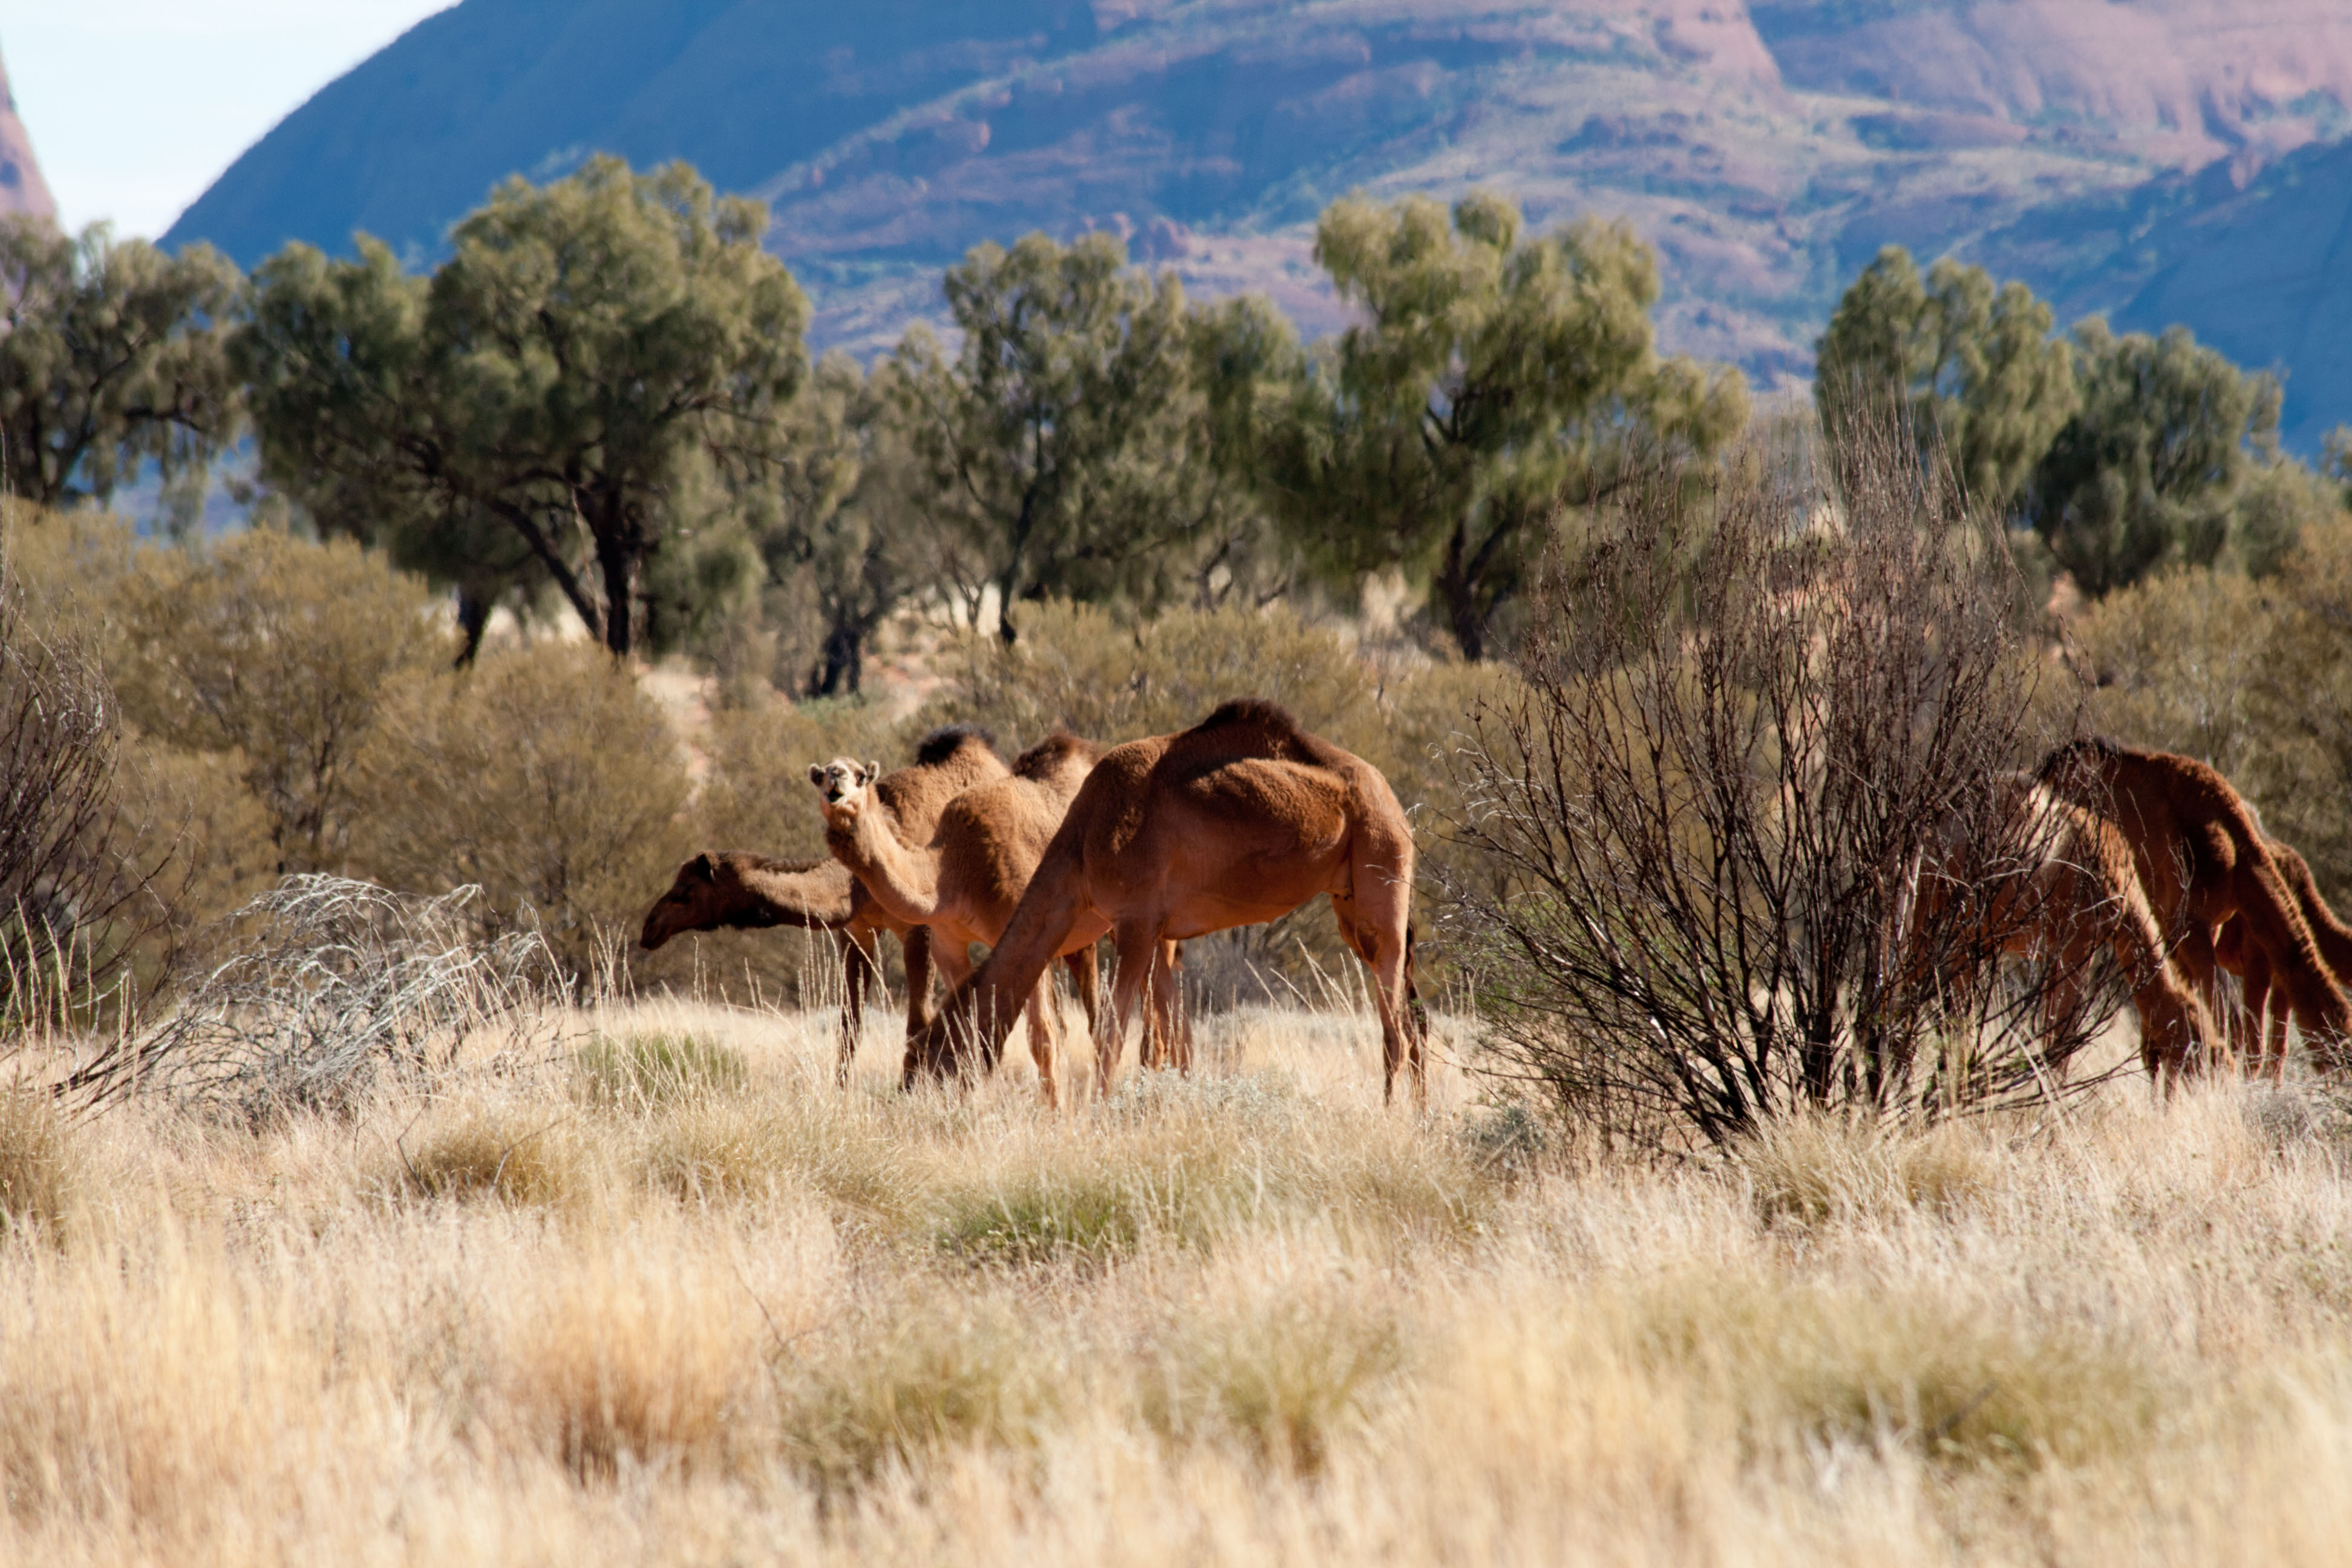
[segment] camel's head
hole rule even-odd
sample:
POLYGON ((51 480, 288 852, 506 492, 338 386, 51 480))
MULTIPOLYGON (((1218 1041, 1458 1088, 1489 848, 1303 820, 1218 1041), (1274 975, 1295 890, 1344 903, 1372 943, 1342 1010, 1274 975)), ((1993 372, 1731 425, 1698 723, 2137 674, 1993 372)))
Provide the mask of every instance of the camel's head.
POLYGON ((828 763, 810 764, 809 778, 820 795, 824 815, 829 826, 854 826, 870 795, 871 784, 882 775, 879 761, 862 763, 838 756, 828 763))
POLYGON ((681 931, 714 930, 723 921, 723 883, 732 869, 708 853, 698 855, 681 866, 670 889, 648 911, 641 931, 639 946, 647 951, 656 950, 681 931))

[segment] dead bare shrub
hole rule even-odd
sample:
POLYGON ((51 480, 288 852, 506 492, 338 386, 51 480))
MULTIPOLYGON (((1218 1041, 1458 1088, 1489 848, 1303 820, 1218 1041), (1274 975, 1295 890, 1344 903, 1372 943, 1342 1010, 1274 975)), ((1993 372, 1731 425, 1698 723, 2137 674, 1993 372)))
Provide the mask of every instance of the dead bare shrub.
POLYGON ((520 931, 487 942, 476 938, 466 908, 478 893, 469 887, 433 899, 408 898, 368 883, 313 874, 289 878, 244 907, 220 938, 226 954, 188 988, 175 1011, 152 1027, 121 1037, 66 1081, 66 1092, 94 1107, 146 1093, 234 1123, 260 1124, 293 1110, 350 1111, 388 1071, 418 1077, 454 1062, 469 1036, 488 1035, 496 1052, 517 1054, 551 1046, 554 1015, 546 1004, 563 991, 548 951, 534 931, 520 931))
POLYGON ((2057 851, 2048 815, 2019 810, 2004 779, 2050 743, 2040 670, 2014 616, 2013 569, 1996 532, 1970 519, 1948 472, 1918 461, 1907 433, 1887 426, 1850 435, 1834 475, 1816 475, 1802 450, 1749 451, 1715 472, 1658 470, 1595 521, 1579 554, 1555 553, 1519 660, 1520 688, 1484 706, 1465 759, 1472 801, 1464 837, 1498 868, 1497 885, 1465 890, 1456 911, 1475 944, 1498 1068, 1545 1083, 1581 1124, 1667 1141, 1727 1142, 1804 1106, 1909 1117, 2045 1092, 2121 999, 2115 973, 2060 975, 2048 957, 2004 964, 2044 911, 2015 889, 2057 851))

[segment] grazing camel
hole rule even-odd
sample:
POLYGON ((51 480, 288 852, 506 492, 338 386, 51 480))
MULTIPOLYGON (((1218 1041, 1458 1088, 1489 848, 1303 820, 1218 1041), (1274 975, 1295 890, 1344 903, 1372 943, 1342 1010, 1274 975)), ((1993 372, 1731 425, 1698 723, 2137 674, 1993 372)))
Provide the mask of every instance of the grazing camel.
POLYGON ((2215 936, 2233 916, 2241 919, 2245 951, 2258 953, 2322 1066, 2334 1067, 2352 1032, 2352 1008, 2322 957, 2309 924, 2251 809, 2217 771, 2190 758, 2124 747, 2100 739, 2062 744, 2046 758, 2036 776, 2058 795, 2112 822, 2126 839, 2152 910, 2164 929, 2177 936, 2176 958, 2194 988, 2212 995, 2217 972, 2215 936))
POLYGON ((1342 936, 1372 971, 1382 1028, 1386 1094, 1409 1063, 1417 1101, 1426 1105, 1425 1026, 1414 982, 1411 903, 1415 855, 1407 820, 1385 778, 1363 760, 1301 730, 1288 712, 1269 702, 1244 699, 1223 704, 1191 731, 1118 745, 1101 757, 1071 806, 994 952, 909 1047, 917 1060, 935 1073, 994 1060, 1018 1008, 1055 955, 1085 949, 1108 931, 1116 941, 1115 994, 1097 1020, 1097 1093, 1108 1096, 1133 1010, 1149 987, 1163 1040, 1182 1040, 1167 943, 1280 917, 1320 894, 1329 894, 1342 936))
MULTIPOLYGON (((2270 962, 2247 941, 2245 921, 2234 914, 2214 937, 2217 967, 2241 980, 2242 1003, 2233 1017, 2232 1040, 2242 1059, 2259 1070, 2283 1076, 2287 1041, 2288 1009, 2268 1009, 2273 985, 2270 962)), ((2306 861, 2294 849, 2273 839, 2267 845, 2282 876, 2293 892, 2322 958, 2340 989, 2352 987, 2352 930, 2333 911, 2318 890, 2306 861)))
MULTIPOLYGON (((1981 936, 2002 954, 2050 965, 2051 981, 2042 1001, 2053 1034, 2080 1007, 2081 986, 2102 949, 2115 955, 2140 1020, 2142 1061, 2157 1085, 2168 1088, 2215 1036, 2208 1009, 2171 963, 2161 927, 2142 886, 2129 842, 2115 824, 2067 802, 2028 775, 2010 773, 1996 780, 2005 816, 2020 833, 2021 862, 1985 884, 1963 889, 1982 914, 1981 936)), ((1961 896, 1949 878, 1965 864, 1965 846, 1944 845, 1945 876, 1925 875, 1911 924, 1916 932, 1937 897, 1961 896)))
MULTIPOLYGON (((829 849, 880 909, 897 921, 930 931, 933 960, 950 989, 971 973, 971 943, 996 943, 1068 807, 1102 751, 1093 743, 1059 732, 1021 755, 1009 776, 979 784, 948 803, 929 842, 918 847, 902 842, 867 805, 876 766, 841 758, 809 767, 810 778, 822 795, 829 849)), ((1041 973, 1028 1004, 1031 1045, 1046 1104, 1058 1103, 1054 1060, 1057 1026, 1050 984, 1041 973)), ((1091 948, 1067 955, 1069 967, 1090 1023, 1096 1013, 1097 973, 1091 948)))
POLYGON ((643 949, 655 952, 682 931, 787 927, 829 931, 835 939, 845 974, 836 1078, 845 1082, 863 1026, 863 1005, 867 987, 880 978, 878 934, 888 931, 903 943, 909 994, 909 1033, 928 1023, 930 967, 928 932, 890 917, 836 859, 787 861, 740 851, 699 854, 681 866, 670 889, 648 910, 638 942, 643 949))

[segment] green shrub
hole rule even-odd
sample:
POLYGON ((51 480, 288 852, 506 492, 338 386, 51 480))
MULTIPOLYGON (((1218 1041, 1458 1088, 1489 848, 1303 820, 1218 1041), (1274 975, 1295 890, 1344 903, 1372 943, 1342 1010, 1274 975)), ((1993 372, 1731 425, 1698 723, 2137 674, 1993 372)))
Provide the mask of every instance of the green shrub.
POLYGON ((604 944, 625 940, 685 856, 688 837, 681 820, 689 784, 669 725, 627 669, 597 647, 542 643, 526 649, 486 652, 476 668, 410 681, 392 705, 381 743, 369 748, 357 789, 366 806, 353 841, 353 859, 362 873, 396 889, 434 894, 469 882, 482 887, 481 919, 493 933, 537 921, 556 954, 577 973, 592 970, 604 944))
POLYGON ((588 1102, 600 1107, 641 1110, 691 1098, 740 1090, 748 1078, 746 1064, 737 1051, 691 1034, 656 1033, 618 1037, 598 1036, 579 1052, 575 1064, 578 1090, 588 1102))

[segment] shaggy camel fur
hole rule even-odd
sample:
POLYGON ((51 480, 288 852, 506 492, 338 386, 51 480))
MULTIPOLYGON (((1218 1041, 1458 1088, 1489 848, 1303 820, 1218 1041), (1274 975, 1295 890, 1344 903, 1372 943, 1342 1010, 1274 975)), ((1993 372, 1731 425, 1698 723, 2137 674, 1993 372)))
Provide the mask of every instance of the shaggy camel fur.
MULTIPOLYGON (((1995 781, 2005 798, 2000 808, 2020 832, 2022 863, 1968 892, 1983 915, 1982 935, 2003 954, 2049 965, 2052 981, 2043 1001, 2051 1034, 2074 1016, 2082 1004, 2081 985, 2102 949, 2115 955, 2140 1020, 2142 1059, 2153 1081, 2168 1087, 2215 1035, 2208 1010, 2169 960, 2163 931, 2141 883, 2128 840, 2113 823, 2064 801, 2028 775, 2008 774, 1995 781)), ((1938 878, 1923 877, 1923 900, 1912 925, 1919 928, 1938 878)), ((1952 845, 1951 861, 1962 859, 1961 846, 1952 845)))
MULTIPOLYGON (((2283 1076, 2287 1043, 2288 1010, 2269 1008, 2273 979, 2269 961, 2247 941, 2245 922, 2235 915, 2217 933, 2214 943, 2217 966, 2242 981, 2242 1005, 2233 1014, 2231 1037, 2242 1059, 2254 1068, 2283 1076)), ((2273 839, 2267 845, 2281 874, 2292 890, 2324 961, 2340 989, 2352 988, 2352 928, 2337 917, 2317 889, 2307 863, 2295 850, 2273 839)))
POLYGON ((2246 950, 2259 953, 2322 1066, 2335 1066, 2352 1030, 2352 1008, 2328 970, 2300 906, 2247 805, 2218 772, 2194 759, 2090 740, 2063 744, 2047 757, 2036 776, 2063 798, 2114 823, 2126 837, 2152 910, 2167 932, 2177 938, 2176 959, 2194 988, 2210 996, 2217 975, 2214 937, 2233 916, 2242 919, 2246 950))
MULTIPOLYGON (((931 931, 933 960, 950 989, 969 978, 971 943, 995 944, 1068 806, 1102 752, 1094 743, 1058 732, 1017 758, 1010 776, 975 785, 947 804, 929 843, 918 847, 901 842, 868 805, 875 767, 842 758, 809 768, 822 798, 829 848, 879 906, 894 919, 931 931)), ((1028 1004, 1031 1045, 1046 1103, 1058 1103, 1055 1065, 1057 1024, 1049 981, 1040 976, 1028 1004)), ((1070 969, 1090 1022, 1096 1014, 1096 969, 1090 950, 1068 955, 1070 969)))
POLYGON ((910 999, 908 1033, 928 1023, 930 967, 928 931, 892 918, 837 860, 786 861, 738 850, 699 855, 681 865, 671 888, 648 911, 640 936, 640 947, 655 952, 681 931, 788 927, 832 932, 845 969, 837 1077, 845 1083, 863 1026, 863 1007, 867 987, 880 979, 878 935, 886 931, 898 937, 903 946, 910 999))
POLYGON ((1372 971, 1382 1026, 1386 1092, 1409 1063, 1417 1100, 1426 1104, 1424 1024, 1414 983, 1411 905, 1415 853, 1407 821, 1384 777, 1362 760, 1301 730, 1287 712, 1267 701, 1228 701, 1192 731, 1121 744, 1104 754, 1076 796, 994 952, 909 1048, 934 1073, 994 1060, 1017 1009, 1055 954, 1082 950, 1108 932, 1116 940, 1115 994, 1096 1026, 1097 1093, 1108 1097, 1130 1018, 1148 987, 1165 1040, 1181 1040, 1166 943, 1280 917, 1321 893, 1329 894, 1342 936, 1372 971))

